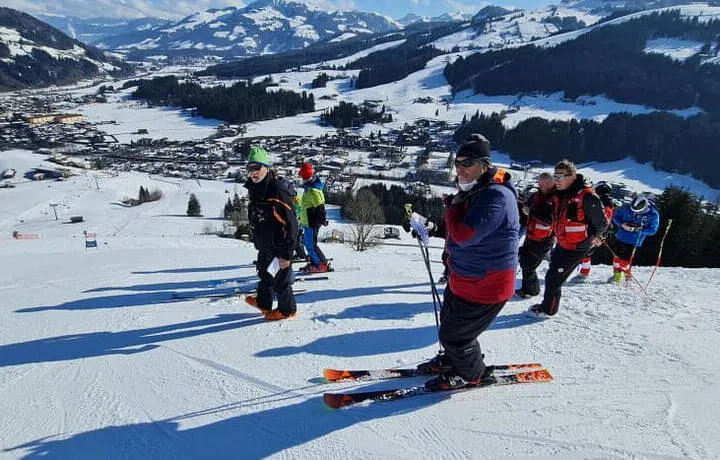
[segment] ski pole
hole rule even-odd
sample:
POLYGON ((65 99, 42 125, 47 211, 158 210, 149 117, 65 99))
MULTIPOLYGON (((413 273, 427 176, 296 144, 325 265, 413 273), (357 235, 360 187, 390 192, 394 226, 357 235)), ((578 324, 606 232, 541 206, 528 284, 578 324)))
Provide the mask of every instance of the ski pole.
POLYGON ((665 240, 670 228, 673 221, 672 219, 669 219, 663 236, 661 240, 658 255, 657 261, 645 286, 645 290, 647 291, 648 287, 654 276, 661 262, 661 258, 663 250, 665 240))
MULTIPOLYGON (((416 238, 429 276, 431 288, 431 293, 433 301, 434 313, 438 338, 439 351, 441 354, 443 350, 440 340, 440 328, 439 307, 442 303, 432 273, 429 254, 429 248, 425 245, 422 237, 420 233, 416 231, 416 238)), ((404 207, 409 221, 412 225, 412 204, 407 203, 404 207)))
MULTIPOLYGON (((421 238, 418 235, 417 239, 425 264, 429 276, 431 287, 431 292, 433 299, 434 312, 438 337, 439 338, 440 321, 439 316, 439 305, 442 305, 441 299, 431 271, 430 261, 428 248, 423 246, 421 238)), ((440 351, 442 351, 442 347, 440 345, 440 351)))
MULTIPOLYGON (((609 245, 606 240, 603 240, 602 244, 604 244, 610 252, 613 257, 619 259, 620 259, 616 252, 609 246, 609 245)), ((631 276, 631 280, 632 278, 638 285, 643 292, 643 293, 647 294, 647 293, 641 283, 633 276, 631 276)))

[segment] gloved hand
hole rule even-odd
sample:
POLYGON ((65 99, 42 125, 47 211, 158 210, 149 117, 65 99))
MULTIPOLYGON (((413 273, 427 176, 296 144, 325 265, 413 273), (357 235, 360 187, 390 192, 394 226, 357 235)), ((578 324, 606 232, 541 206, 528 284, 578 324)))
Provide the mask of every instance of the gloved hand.
MULTIPOLYGON (((429 235, 429 233, 436 227, 434 223, 431 221, 427 221, 424 225, 429 235)), ((417 231, 413 229, 411 232, 411 234, 413 238, 417 238, 419 236, 418 235, 417 231)))
POLYGON ((623 229, 630 232, 635 232, 639 231, 639 227, 637 227, 633 225, 627 223, 623 223, 622 226, 623 229))
POLYGON ((404 221, 406 222, 403 222, 402 227, 406 233, 410 233, 411 231, 411 226, 409 222, 408 221, 404 221))

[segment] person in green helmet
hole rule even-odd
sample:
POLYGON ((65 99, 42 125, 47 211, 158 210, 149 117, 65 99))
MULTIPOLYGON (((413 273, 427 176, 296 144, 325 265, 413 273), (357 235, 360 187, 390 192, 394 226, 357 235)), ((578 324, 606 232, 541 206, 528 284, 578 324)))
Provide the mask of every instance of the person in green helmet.
POLYGON ((248 295, 245 301, 250 305, 259 309, 264 315, 266 320, 274 321, 294 317, 297 309, 296 302, 292 289, 293 276, 291 262, 295 249, 298 226, 293 195, 288 188, 270 169, 271 163, 268 153, 262 147, 252 147, 248 157, 248 179, 244 186, 248 189, 249 206, 248 210, 249 220, 253 229, 253 241, 258 253, 256 267, 259 279, 256 296, 248 295), (277 295, 278 305, 276 310, 272 310, 273 300, 277 295), (277 266, 273 267, 275 258, 277 266), (272 269, 277 267, 277 273, 272 269))

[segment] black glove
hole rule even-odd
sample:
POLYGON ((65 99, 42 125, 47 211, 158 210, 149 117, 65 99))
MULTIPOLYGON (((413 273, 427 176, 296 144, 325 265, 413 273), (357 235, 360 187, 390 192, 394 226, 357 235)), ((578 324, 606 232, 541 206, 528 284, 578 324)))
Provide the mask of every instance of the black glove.
POLYGON ((412 232, 411 231, 411 227, 409 222, 405 221, 404 223, 403 221, 402 227, 406 233, 412 232))

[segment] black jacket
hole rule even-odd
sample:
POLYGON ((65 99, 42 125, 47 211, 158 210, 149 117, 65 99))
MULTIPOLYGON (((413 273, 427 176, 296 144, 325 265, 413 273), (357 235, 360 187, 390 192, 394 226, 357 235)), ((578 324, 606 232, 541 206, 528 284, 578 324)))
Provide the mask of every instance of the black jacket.
POLYGON ((263 181, 256 184, 249 179, 244 185, 248 190, 249 203, 248 212, 249 220, 253 228, 253 240, 256 248, 261 252, 289 260, 293 257, 298 229, 297 219, 294 207, 293 196, 287 186, 282 184, 270 171, 263 181))

